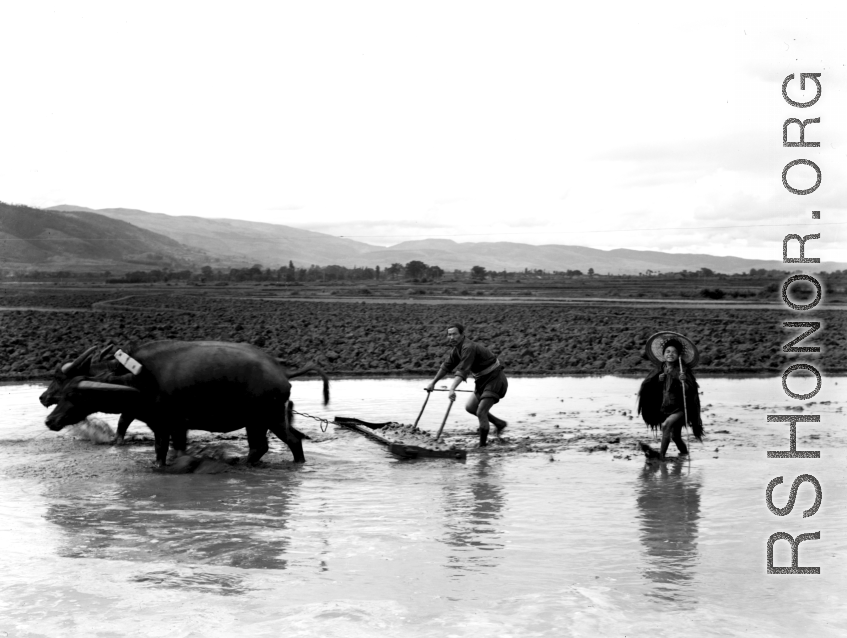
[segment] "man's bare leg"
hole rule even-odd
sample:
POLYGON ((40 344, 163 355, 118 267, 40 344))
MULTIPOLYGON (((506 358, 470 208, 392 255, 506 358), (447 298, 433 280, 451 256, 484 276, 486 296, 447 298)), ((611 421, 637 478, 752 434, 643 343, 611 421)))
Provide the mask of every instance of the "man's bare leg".
MULTIPOLYGON (((495 416, 493 419, 489 413, 490 408, 494 405, 495 401, 491 398, 483 398, 479 402, 476 414, 479 421, 480 447, 485 447, 487 444, 487 439, 490 427, 489 421, 494 422, 495 416)), ((500 428, 498 428, 498 434, 499 432, 500 428)))
POLYGON ((672 440, 676 445, 681 455, 685 455, 689 454, 687 446, 682 437, 681 434, 683 426, 684 425, 683 420, 678 420, 673 430, 672 435, 672 440))
POLYGON ((662 425, 662 438, 660 452, 661 459, 664 460, 666 452, 668 448, 675 428, 683 418, 683 412, 675 412, 666 418, 662 425))
POLYGON ((494 402, 492 399, 488 398, 481 401, 474 395, 471 396, 466 405, 466 411, 479 417, 480 423, 480 432, 482 429, 482 422, 483 418, 479 412, 481 406, 486 402, 485 420, 486 424, 485 428, 487 433, 489 429, 489 424, 492 423, 495 425, 497 435, 499 436, 503 429, 507 426, 507 422, 489 413, 488 410, 493 406, 494 402))
POLYGON ((497 435, 499 436, 504 428, 507 426, 507 422, 489 413, 488 416, 488 420, 495 425, 497 435))
POLYGON ((479 405, 479 400, 474 393, 472 394, 466 404, 465 408, 467 412, 476 416, 477 412, 477 409, 479 405))

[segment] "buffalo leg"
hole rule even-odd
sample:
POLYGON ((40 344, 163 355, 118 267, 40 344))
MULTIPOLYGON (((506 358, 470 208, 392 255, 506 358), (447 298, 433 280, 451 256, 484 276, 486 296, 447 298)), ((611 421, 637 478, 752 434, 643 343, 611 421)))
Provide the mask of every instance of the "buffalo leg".
MULTIPOLYGON (((287 444, 294 457, 294 461, 300 463, 305 463, 305 456, 303 451, 302 440, 310 438, 293 427, 294 417, 294 403, 290 399, 287 403, 285 415, 286 421, 283 431, 285 435, 283 438, 276 430, 272 430, 277 437, 287 444)), ((325 378, 325 393, 328 386, 325 378)))
POLYGON ((186 453, 187 441, 187 430, 183 429, 173 430, 171 434, 171 441, 176 452, 177 457, 184 455, 186 453))
POLYGON ((166 465, 167 455, 169 445, 170 435, 167 430, 154 429, 156 461, 159 467, 163 467, 166 465))
POLYGON ((115 443, 117 445, 123 445, 124 441, 124 438, 129 426, 135 418, 128 414, 121 414, 117 427, 117 433, 115 443))
POLYGON ((295 462, 300 463, 304 463, 305 459, 301 437, 306 438, 305 435, 298 436, 300 433, 292 427, 286 429, 284 426, 271 426, 270 429, 273 434, 287 445, 292 452, 295 462))
POLYGON ((247 462, 251 464, 257 463, 268 450, 269 446, 267 440, 267 429, 255 427, 248 427, 247 431, 249 450, 247 462))

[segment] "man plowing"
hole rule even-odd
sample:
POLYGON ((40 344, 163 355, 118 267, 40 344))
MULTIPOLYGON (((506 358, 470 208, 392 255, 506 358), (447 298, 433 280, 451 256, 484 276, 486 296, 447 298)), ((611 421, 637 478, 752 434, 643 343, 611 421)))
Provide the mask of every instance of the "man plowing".
POLYGON ((455 400, 457 386, 471 375, 475 378, 474 393, 466 404, 467 412, 476 415, 479 421, 479 447, 486 447, 491 422, 495 425, 498 437, 508 423, 489 413, 490 408, 507 394, 508 382, 501 363, 487 348, 466 338, 463 325, 455 323, 447 328, 447 341, 452 347, 449 355, 441 366, 432 382, 425 388, 427 392, 432 392, 437 382, 451 372, 455 375, 449 391, 450 402, 455 400))

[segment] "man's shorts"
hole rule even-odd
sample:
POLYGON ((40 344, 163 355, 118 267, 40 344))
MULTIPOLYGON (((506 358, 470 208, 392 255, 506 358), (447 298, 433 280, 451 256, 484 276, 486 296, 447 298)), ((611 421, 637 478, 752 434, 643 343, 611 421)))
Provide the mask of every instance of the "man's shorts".
POLYGON ((680 419, 684 416, 683 409, 677 409, 671 408, 671 411, 663 410, 661 411, 662 425, 671 417, 675 415, 679 415, 675 420, 675 422, 680 419))
POLYGON ((495 404, 506 395, 508 387, 508 382, 502 367, 496 370, 482 377, 476 379, 474 393, 478 400, 489 398, 493 400, 495 404))

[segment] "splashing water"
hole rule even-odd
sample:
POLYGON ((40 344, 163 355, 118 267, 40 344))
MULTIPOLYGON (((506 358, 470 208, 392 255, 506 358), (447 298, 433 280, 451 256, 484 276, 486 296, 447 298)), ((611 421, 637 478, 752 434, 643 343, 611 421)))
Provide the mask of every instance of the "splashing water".
POLYGON ((116 434, 114 430, 103 420, 93 417, 89 417, 82 421, 65 429, 73 436, 87 440, 97 444, 108 444, 114 442, 116 434))

